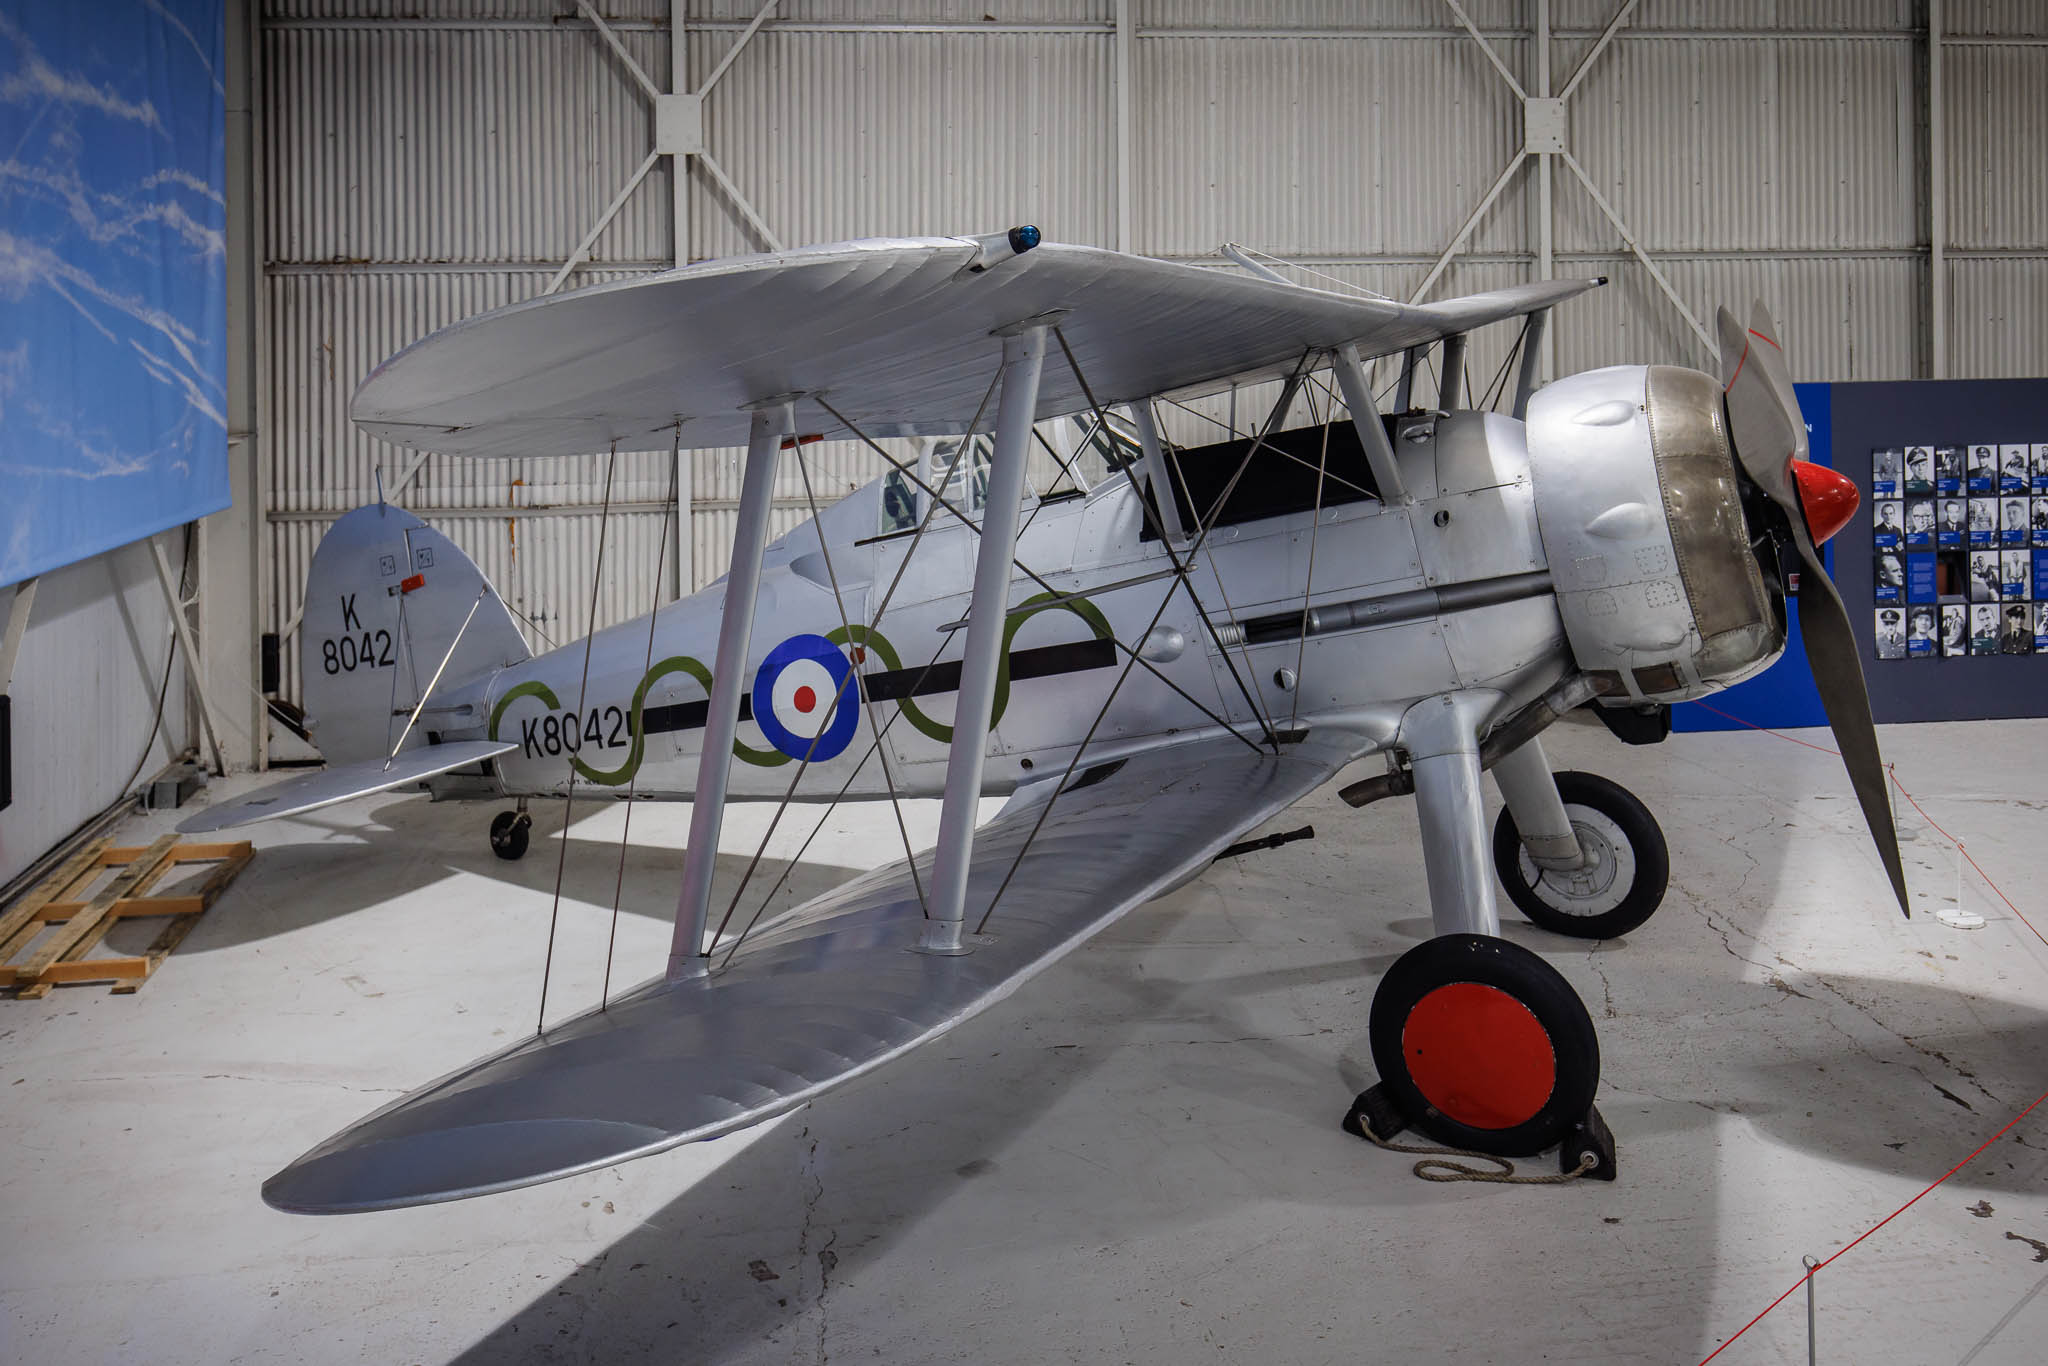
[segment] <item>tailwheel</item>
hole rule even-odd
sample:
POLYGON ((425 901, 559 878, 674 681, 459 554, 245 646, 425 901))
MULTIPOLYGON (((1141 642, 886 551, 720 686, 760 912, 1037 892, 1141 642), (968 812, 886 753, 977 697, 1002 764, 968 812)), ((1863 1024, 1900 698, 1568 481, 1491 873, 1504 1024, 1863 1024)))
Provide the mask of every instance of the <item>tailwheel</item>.
POLYGON ((1555 774, 1557 788, 1586 862, 1580 869, 1540 868, 1523 845, 1511 812, 1503 807, 1494 830, 1493 854, 1496 871, 1512 902, 1533 924, 1555 933, 1585 939, 1612 939, 1640 927, 1657 909, 1667 888, 1669 867, 1668 849, 1659 825, 1645 805, 1625 788, 1596 774, 1567 771, 1555 774))
POLYGON ((1460 932, 1431 939, 1404 954, 1384 976, 1371 1006, 1369 1032, 1373 1058, 1383 1084, 1407 1119, 1441 1143, 1502 1157, 1533 1155, 1566 1139, 1591 1111, 1599 1077, 1599 1051, 1592 1019, 1568 982, 1542 958, 1504 939, 1460 932))
POLYGON ((489 832, 490 845, 494 853, 502 860, 519 860, 528 849, 531 818, 524 812, 508 810, 499 813, 492 821, 489 832))

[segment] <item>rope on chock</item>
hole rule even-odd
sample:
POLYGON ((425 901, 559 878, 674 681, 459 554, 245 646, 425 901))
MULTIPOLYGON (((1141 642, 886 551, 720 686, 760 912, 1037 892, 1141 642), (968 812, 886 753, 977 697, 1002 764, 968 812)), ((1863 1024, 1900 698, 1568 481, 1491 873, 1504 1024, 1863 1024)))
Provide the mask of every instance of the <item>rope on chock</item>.
POLYGON ((1361 1114, 1358 1118, 1358 1131, 1369 1141, 1381 1149, 1411 1155, 1430 1155, 1412 1165, 1413 1174, 1422 1180, 1442 1183, 1466 1181, 1518 1185, 1563 1185, 1581 1178, 1598 1165, 1598 1158, 1592 1153, 1583 1153, 1577 1166, 1569 1171, 1538 1176, 1517 1175, 1514 1163, 1503 1157, 1448 1147, 1398 1143, 1379 1137, 1361 1114), (1450 1158, 1465 1158, 1498 1165, 1498 1171, 1476 1168, 1450 1158))

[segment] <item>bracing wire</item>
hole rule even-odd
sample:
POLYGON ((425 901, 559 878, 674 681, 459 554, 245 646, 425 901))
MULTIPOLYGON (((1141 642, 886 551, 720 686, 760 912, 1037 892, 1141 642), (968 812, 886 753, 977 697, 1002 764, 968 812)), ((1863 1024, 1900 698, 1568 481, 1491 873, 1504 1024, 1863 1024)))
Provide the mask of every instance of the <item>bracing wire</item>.
POLYGON ((1495 409, 1498 399, 1504 395, 1507 377, 1514 363, 1522 351, 1529 329, 1529 322, 1525 314, 1523 325, 1514 342, 1507 352, 1498 371, 1487 389, 1483 401, 1473 406, 1489 410, 1495 409))
MULTIPOLYGON (((642 678, 651 672, 663 578, 671 529, 677 513, 681 471, 680 426, 677 422, 670 460, 670 484, 660 532, 655 570, 651 582, 648 634, 642 678)), ((610 980, 623 892, 623 881, 640 763, 635 763, 629 776, 619 847, 619 853, 599 1010, 608 1010, 610 980)), ((638 748, 643 763, 645 759, 644 707, 633 708, 630 743, 638 748)), ((681 562, 678 563, 678 599, 682 596, 681 562)))
MULTIPOLYGON (((1191 565, 1200 552, 1208 549, 1209 534, 1220 518, 1255 456, 1261 450, 1277 450, 1269 441, 1298 389, 1314 354, 1314 350, 1305 350, 1285 385, 1281 397, 1223 489, 1216 497, 1193 542, 1188 558, 1191 565)), ((1278 751, 1278 739, 1273 727, 1270 713, 1259 701, 1240 675, 1228 649, 1211 623, 1210 629, 1234 680, 1264 727, 1267 742, 1278 751)), ((1211 551, 1209 561, 1226 612, 1235 615, 1211 551)), ((1251 668, 1249 642, 1240 642, 1247 668, 1251 668)))
MULTIPOLYGON (((876 742, 876 754, 881 763, 884 781, 912 875, 914 889, 921 908, 929 911, 893 775, 890 770, 886 751, 880 747, 880 730, 875 718, 874 704, 858 685, 857 666, 840 685, 842 693, 850 683, 858 695, 855 701, 860 706, 876 742)), ((857 661, 862 649, 852 641, 853 631, 829 548, 829 540, 820 529, 818 540, 837 612, 857 661)), ((798 468, 814 526, 818 524, 819 511, 801 445, 796 450, 798 468)))
MULTIPOLYGON (((829 405, 823 405, 838 420, 924 491, 928 498, 926 511, 878 606, 871 623, 878 625, 903 577, 917 546, 923 539, 944 500, 922 480, 864 434, 842 415, 831 409, 829 405)), ((712 946, 716 945, 729 927, 740 901, 758 868, 766 849, 793 797, 797 786, 806 772, 817 741, 814 736, 812 745, 808 747, 777 808, 751 857, 711 939, 712 946)), ((996 389, 999 377, 992 379, 974 416, 940 479, 940 487, 947 485, 968 455, 974 427, 978 425, 996 389)), ((818 825, 806 839, 802 848, 806 849, 866 763, 880 748, 880 735, 886 733, 886 725, 856 765, 838 794, 832 799, 818 825)), ((731 944, 724 961, 729 965, 740 944, 745 940, 787 878, 789 871, 787 867, 731 944)), ((855 680, 855 671, 849 671, 832 698, 832 707, 839 705, 849 684, 855 680)), ((968 525, 972 525, 958 510, 946 503, 947 508, 968 525)), ((893 797, 893 781, 885 779, 891 787, 893 797)), ((918 895, 923 905, 921 887, 918 895)), ((704 956, 709 956, 711 951, 707 949, 704 956)), ((933 663, 938 658, 934 652, 933 663)))
MULTIPOLYGON (((869 437, 820 397, 819 403, 894 469, 978 535, 980 528, 959 509, 940 495, 913 470, 869 437)), ((1257 745, 1238 731, 1235 725, 1226 721, 1179 686, 1153 663, 1140 657, 1136 662, 1162 684, 1179 695, 1224 730, 1235 735, 1255 752, 1259 752, 1257 745)), ((1064 595, 1049 580, 1014 555, 1011 564, 1041 590, 1058 595, 1064 595)), ((1135 655, 1135 648, 1119 640, 1113 643, 1126 654, 1135 655)))
MULTIPOLYGON (((1060 797, 1068 790, 1068 783, 1128 678, 1138 658, 1134 651, 1119 673, 1054 788, 1040 808, 1036 818, 976 926, 975 934, 983 933, 1060 797)), ((1208 536, 1253 457, 1271 435, 1273 423, 1283 411, 1313 352, 1305 352, 1279 408, 1275 409, 1260 437, 1254 442, 1210 510, 1209 518, 1200 524, 1191 546, 1190 559, 1206 547, 1208 536)), ((1180 579, 1170 585, 1138 639, 1143 640, 1157 626, 1171 602, 1180 579)), ((1280 738, 1267 719, 1266 734, 1277 756, 1280 738)), ((1092 400, 1092 393, 1076 365, 1076 379, 1092 400)), ((1073 363, 1072 352, 1068 351, 1069 363, 1073 363)))
MULTIPOLYGON (((554 887, 539 1009, 537 1016, 536 1035, 544 1033, 545 1013, 568 845, 568 833, 576 783, 575 756, 571 751, 568 762, 568 778, 564 796, 564 815, 554 887)), ((586 635, 582 674, 578 692, 577 717, 581 717, 586 699, 588 675, 596 624, 598 596, 601 585, 612 489, 616 463, 616 445, 615 441, 608 457, 600 519, 600 532, 593 578, 588 625, 592 628, 586 635)))
MULTIPOLYGON (((1327 465, 1330 426, 1317 422, 1321 426, 1322 434, 1316 489, 1310 532, 1294 683, 1290 690, 1291 704, 1289 716, 1290 726, 1298 720, 1305 662, 1306 639, 1309 633, 1310 600, 1313 593, 1317 547, 1323 507, 1324 482, 1327 465)), ((1316 422, 1314 396, 1311 392, 1309 402, 1312 422, 1316 422)))
MULTIPOLYGON (((1254 715, 1260 717, 1269 742, 1276 743, 1270 720, 1238 673, 1223 639, 1188 577, 1193 561, 1193 555, 1184 563, 1175 549, 1157 513, 1138 484, 1134 470, 1126 462, 1123 472, 1143 517, 1165 551, 1174 570, 1174 583, 1169 586, 1166 601, 1170 603, 1175 586, 1184 587, 1197 614, 1225 662, 1254 715)), ((1056 326, 1053 331, 1069 367, 1095 414, 1099 425, 1107 427, 1107 412, 1096 396, 1062 330, 1056 326)), ((1294 388, 1302 372, 1299 365, 1267 425, 1267 430, 1247 453, 1246 463, 1272 430, 1272 424, 1291 402, 1294 388)), ((1234 477, 1217 502, 1218 512, 1237 484, 1234 477)), ((1226 599, 1225 610, 1231 610, 1226 599)))
POLYGON ((1238 243, 1239 249, 1249 254, 1313 277, 1328 281, 1346 290, 1372 299, 1389 302, 1398 302, 1390 296, 1309 266, 1238 243))

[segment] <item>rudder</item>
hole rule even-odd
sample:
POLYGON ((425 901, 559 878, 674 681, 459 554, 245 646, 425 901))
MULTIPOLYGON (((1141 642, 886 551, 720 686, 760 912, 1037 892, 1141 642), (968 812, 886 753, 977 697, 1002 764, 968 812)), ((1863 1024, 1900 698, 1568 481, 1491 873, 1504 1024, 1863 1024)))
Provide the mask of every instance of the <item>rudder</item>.
MULTIPOLYGON (((451 644, 461 637, 433 694, 436 706, 479 678, 531 656, 510 612, 474 562, 446 537, 400 507, 376 504, 350 511, 335 522, 317 548, 308 574, 300 640, 301 689, 311 735, 329 764, 340 764, 388 754, 451 644)), ((425 743, 431 711, 406 741, 407 749, 425 743)))

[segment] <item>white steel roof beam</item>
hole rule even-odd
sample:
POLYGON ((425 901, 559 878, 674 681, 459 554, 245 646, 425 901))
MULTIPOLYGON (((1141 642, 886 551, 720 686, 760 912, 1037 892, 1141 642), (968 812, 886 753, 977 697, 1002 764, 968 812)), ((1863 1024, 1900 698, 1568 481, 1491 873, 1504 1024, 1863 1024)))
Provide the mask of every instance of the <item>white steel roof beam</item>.
POLYGON ((751 227, 769 249, 778 252, 784 250, 783 244, 752 205, 729 178, 708 151, 699 151, 693 159, 715 183, 739 214, 751 227))
POLYGON ((663 92, 654 83, 645 71, 627 50, 614 31, 587 0, 578 0, 578 9, 586 20, 594 26, 600 36, 612 50, 650 100, 658 99, 663 92))
POLYGON ((700 96, 706 95, 726 72, 778 5, 779 0, 766 0, 745 29, 722 57, 716 66, 695 92, 700 96))
POLYGON ((1709 358, 1718 357, 1718 345, 1657 265, 1639 244, 1634 234, 1593 183, 1588 174, 1568 150, 1560 154, 1566 165, 1577 177, 1595 204, 1614 226, 1622 238, 1624 244, 1648 272, 1700 339, 1709 358))
POLYGON ((1577 88, 1597 60, 1606 49, 1619 29, 1629 20, 1639 0, 1625 0, 1593 46, 1582 60, 1558 95, 1558 99, 1568 99, 1577 88))
POLYGON ((1528 96, 1521 84, 1508 69, 1492 45, 1472 21, 1459 0, 1445 0, 1446 4, 1479 47, 1500 76, 1519 100, 1527 101, 1528 96))

